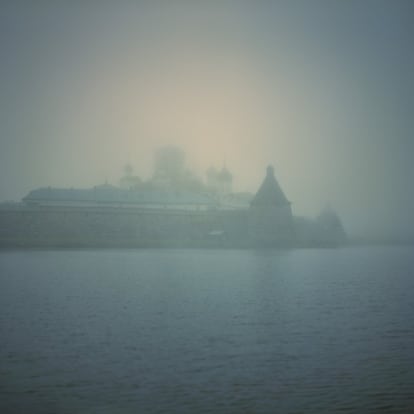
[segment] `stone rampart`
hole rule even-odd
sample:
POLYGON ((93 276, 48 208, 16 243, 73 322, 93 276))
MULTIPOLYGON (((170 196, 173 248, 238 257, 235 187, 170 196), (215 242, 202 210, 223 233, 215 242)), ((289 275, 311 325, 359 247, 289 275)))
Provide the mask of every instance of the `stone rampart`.
POLYGON ((143 247, 181 246, 185 247, 198 246, 243 246, 248 244, 247 214, 249 210, 225 211, 220 210, 202 211, 152 210, 144 209, 37 207, 23 206, 0 210, 0 246, 55 247, 120 246, 143 247))

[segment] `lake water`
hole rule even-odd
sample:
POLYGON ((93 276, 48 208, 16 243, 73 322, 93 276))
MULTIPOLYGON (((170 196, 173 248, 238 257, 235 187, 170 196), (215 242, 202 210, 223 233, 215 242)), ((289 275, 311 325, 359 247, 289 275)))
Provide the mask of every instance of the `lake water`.
POLYGON ((0 413, 6 413, 259 413, 414 413, 414 247, 351 247, 341 249, 255 250, 122 250, 0 251, 0 413))

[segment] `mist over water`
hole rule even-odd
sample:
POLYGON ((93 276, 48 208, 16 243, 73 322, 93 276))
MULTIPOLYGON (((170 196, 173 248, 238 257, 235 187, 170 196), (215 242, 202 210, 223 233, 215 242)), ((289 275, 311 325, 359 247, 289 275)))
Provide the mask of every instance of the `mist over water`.
POLYGON ((413 235, 414 195, 410 183, 414 174, 412 161, 413 54, 410 41, 414 34, 409 17, 413 11, 412 1, 363 1, 331 2, 322 0, 289 2, 198 2, 190 4, 184 1, 140 3, 122 2, 116 4, 37 4, 5 2, 0 6, 2 63, 0 71, 1 96, 0 131, 0 200, 19 200, 32 189, 43 186, 64 187, 90 187, 107 181, 117 184, 125 164, 130 163, 141 178, 147 179, 151 173, 153 152, 160 146, 177 145, 185 150, 190 167, 202 178, 210 165, 221 167, 224 163, 233 172, 235 190, 255 192, 260 184, 266 165, 271 164, 297 215, 316 215, 327 202, 338 211, 348 232, 356 235, 406 238, 413 235))
POLYGON ((409 413, 413 405, 414 323, 413 318, 414 256, 412 247, 276 250, 110 250, 0 252, 0 326, 2 363, 0 370, 0 411, 11 414, 26 413, 230 413, 343 413, 409 413))
POLYGON ((0 2, 0 412, 9 414, 136 413, 368 413, 408 413, 414 406, 414 330, 413 309, 414 272, 413 109, 414 105, 413 1, 401 0, 201 1, 176 0, 143 2, 0 2), (388 242, 388 246, 366 247, 363 242, 388 242))

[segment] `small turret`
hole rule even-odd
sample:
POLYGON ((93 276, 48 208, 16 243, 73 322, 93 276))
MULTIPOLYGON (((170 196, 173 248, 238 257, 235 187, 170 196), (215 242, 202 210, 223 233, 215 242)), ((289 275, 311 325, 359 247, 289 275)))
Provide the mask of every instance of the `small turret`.
POLYGON ((232 192, 232 183, 233 177, 229 170, 225 166, 218 172, 214 167, 210 167, 206 172, 207 178, 207 184, 210 189, 215 192, 219 194, 224 195, 228 194, 232 192))

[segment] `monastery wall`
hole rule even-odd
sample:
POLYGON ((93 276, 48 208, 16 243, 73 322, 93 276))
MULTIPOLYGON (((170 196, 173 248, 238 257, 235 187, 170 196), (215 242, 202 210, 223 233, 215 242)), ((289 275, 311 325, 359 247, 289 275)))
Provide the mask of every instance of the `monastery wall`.
POLYGON ((19 207, 0 210, 0 246, 55 247, 120 246, 143 247, 182 246, 242 246, 248 244, 247 210, 227 211, 214 210, 210 211, 192 211, 102 208, 19 207))

